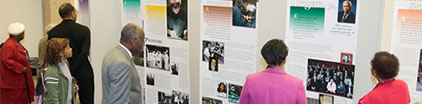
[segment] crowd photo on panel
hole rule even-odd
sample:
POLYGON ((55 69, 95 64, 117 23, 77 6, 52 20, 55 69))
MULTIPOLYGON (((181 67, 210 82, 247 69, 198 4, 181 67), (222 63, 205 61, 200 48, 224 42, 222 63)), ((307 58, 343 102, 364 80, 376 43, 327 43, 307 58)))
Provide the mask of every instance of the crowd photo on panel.
POLYGON ((354 66, 352 65, 347 65, 331 62, 321 61, 312 59, 308 59, 308 71, 306 83, 306 88, 308 91, 312 91, 325 93, 352 98, 353 94, 354 76, 355 75, 354 70, 354 66))

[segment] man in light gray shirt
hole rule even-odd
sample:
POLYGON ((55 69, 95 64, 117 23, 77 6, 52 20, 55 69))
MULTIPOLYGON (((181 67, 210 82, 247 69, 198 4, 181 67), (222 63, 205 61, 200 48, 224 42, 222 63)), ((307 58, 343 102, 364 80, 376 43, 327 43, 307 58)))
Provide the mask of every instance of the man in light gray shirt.
POLYGON ((139 104, 143 103, 142 90, 139 77, 135 67, 135 65, 132 59, 132 55, 138 55, 142 53, 144 48, 144 32, 140 26, 130 23, 125 25, 121 32, 120 44, 115 48, 107 52, 107 53, 104 57, 102 65, 102 75, 103 91, 102 104, 139 104))

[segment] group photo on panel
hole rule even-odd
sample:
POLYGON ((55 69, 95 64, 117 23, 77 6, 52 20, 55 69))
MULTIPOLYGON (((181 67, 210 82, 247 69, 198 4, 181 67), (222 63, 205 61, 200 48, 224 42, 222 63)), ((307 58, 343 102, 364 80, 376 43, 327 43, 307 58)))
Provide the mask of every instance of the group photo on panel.
MULTIPOLYGON (((184 85, 173 85, 169 84, 170 91, 145 92, 146 86, 160 86, 164 83, 172 83, 170 79, 175 77, 164 77, 158 72, 168 72, 174 76, 186 77, 181 63, 175 63, 181 56, 172 56, 171 54, 185 52, 170 47, 146 43, 149 33, 144 31, 144 27, 133 23, 124 24, 119 30, 119 34, 106 34, 116 36, 118 43, 107 47, 111 47, 101 58, 101 66, 95 70, 92 65, 91 54, 97 54, 92 51, 91 43, 98 39, 93 39, 90 28, 77 22, 79 10, 71 3, 58 4, 58 12, 61 22, 57 24, 49 24, 44 28, 45 33, 38 43, 38 59, 31 58, 27 47, 23 46, 23 40, 31 40, 25 37, 33 34, 26 34, 29 25, 19 21, 8 24, 5 28, 8 37, 0 44, 0 104, 153 104, 194 104, 223 104, 227 101, 231 104, 311 104, 307 95, 317 93, 321 96, 332 96, 355 100, 356 104, 411 104, 411 93, 408 88, 413 88, 417 91, 422 91, 422 48, 418 54, 417 82, 410 84, 398 78, 402 64, 397 55, 392 52, 382 51, 374 52, 368 61, 369 69, 354 69, 358 66, 352 65, 352 56, 342 57, 343 62, 348 64, 321 60, 316 58, 306 58, 306 67, 294 68, 286 64, 300 59, 289 59, 289 57, 300 55, 299 51, 291 50, 294 45, 284 39, 274 38, 265 41, 262 46, 250 51, 257 51, 258 60, 262 60, 263 68, 241 77, 244 83, 233 84, 225 81, 216 81, 216 83, 207 83, 200 86, 215 85, 216 89, 207 88, 217 96, 198 96, 201 100, 197 102, 192 102, 192 94, 179 91, 170 88, 176 86, 193 86, 188 84, 184 85), (362 96, 357 96, 355 91, 359 91, 355 73, 363 70, 370 72, 367 77, 374 79, 374 87, 362 96), (307 75, 302 79, 287 70, 300 69, 303 75, 307 75), (145 73, 138 72, 137 67, 153 69, 153 71, 145 73), (146 98, 147 94, 154 96, 153 102, 146 98), (95 100, 94 91, 99 91, 100 95, 96 95, 99 99, 95 100), (99 71, 99 75, 94 75, 94 70, 99 71)), ((233 54, 232 43, 224 41, 202 40, 197 43, 203 43, 194 49, 198 49, 197 61, 206 63, 206 71, 212 73, 212 77, 225 76, 220 73, 228 73, 226 68, 232 64, 237 64, 231 59, 233 54)), ((179 41, 188 42, 188 0, 165 0, 166 26, 164 37, 179 41)), ((257 27, 257 6, 258 0, 225 0, 230 2, 228 15, 232 18, 229 25, 249 29, 257 27)), ((339 0, 339 5, 343 5, 336 12, 337 22, 348 25, 356 24, 356 0, 339 0)), ((195 67, 187 70, 200 70, 195 67)), ((219 0, 206 0, 210 2, 219 0)))

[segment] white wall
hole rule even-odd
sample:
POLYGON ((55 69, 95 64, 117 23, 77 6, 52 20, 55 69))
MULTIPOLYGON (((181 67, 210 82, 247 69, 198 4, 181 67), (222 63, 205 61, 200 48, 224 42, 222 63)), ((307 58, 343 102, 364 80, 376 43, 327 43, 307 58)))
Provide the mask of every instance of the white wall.
POLYGON ((120 32, 121 28, 120 21, 120 0, 91 0, 89 1, 91 20, 91 48, 91 63, 93 67, 94 72, 95 88, 95 103, 97 104, 101 103, 102 95, 102 89, 101 68, 102 60, 107 51, 117 46, 120 38, 120 32))
POLYGON ((190 33, 189 38, 188 36, 190 51, 189 49, 190 55, 190 75, 190 92, 189 96, 190 104, 200 104, 199 97, 200 99, 199 94, 200 90, 199 86, 200 76, 199 78, 200 71, 197 69, 200 69, 199 63, 200 61, 200 44, 200 35, 199 37, 200 31, 200 19, 199 17, 201 10, 200 8, 201 0, 188 0, 188 28, 190 33))
POLYGON ((383 23, 382 24, 384 13, 384 8, 385 0, 360 0, 360 12, 359 21, 357 50, 355 62, 355 83, 354 92, 353 99, 354 97, 353 103, 356 104, 358 100, 368 93, 375 85, 371 82, 370 61, 376 52, 380 50, 381 44, 381 38, 383 23))
POLYGON ((287 0, 260 0, 259 2, 259 6, 257 10, 258 12, 258 18, 257 16, 258 22, 258 37, 257 44, 258 42, 257 49, 257 68, 257 72, 259 72, 265 69, 267 65, 261 55, 261 51, 260 51, 263 45, 268 41, 275 38, 281 39, 285 40, 286 19, 286 15, 287 13, 286 8, 287 4, 287 0))
POLYGON ((381 45, 380 50, 385 51, 390 51, 391 38, 392 30, 393 17, 394 7, 394 0, 385 0, 384 9, 384 15, 382 32, 381 45))
POLYGON ((42 36, 43 36, 42 7, 42 0, 0 0, 0 42, 3 42, 9 38, 9 36, 7 30, 8 25, 14 22, 20 22, 24 24, 26 28, 25 33, 25 38, 22 42, 24 47, 28 50, 31 57, 38 57, 38 43, 42 36))

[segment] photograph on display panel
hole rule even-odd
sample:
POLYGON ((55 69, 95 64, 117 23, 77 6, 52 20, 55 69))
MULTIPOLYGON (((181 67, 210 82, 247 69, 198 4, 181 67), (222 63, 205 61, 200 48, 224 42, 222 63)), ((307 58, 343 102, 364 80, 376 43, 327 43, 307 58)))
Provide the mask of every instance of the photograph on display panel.
POLYGON ((256 4, 257 0, 233 0, 232 11, 233 14, 232 17, 233 26, 239 26, 255 28, 256 26, 256 13, 257 9, 256 4))
POLYGON ((217 96, 220 97, 227 98, 227 84, 223 82, 218 82, 217 89, 217 96))
POLYGON ((167 47, 158 46, 152 45, 146 45, 146 67, 151 68, 159 69, 167 71, 170 71, 170 51, 169 53, 170 49, 167 47))
POLYGON ((202 97, 202 104, 222 104, 222 100, 215 99, 207 97, 202 97))
POLYGON ((357 16, 356 15, 356 6, 357 8, 356 0, 339 0, 339 2, 337 22, 344 23, 350 23, 354 24, 357 16))
POLYGON ((173 99, 174 101, 172 94, 170 93, 166 93, 158 91, 158 104, 173 104, 173 99))
POLYGON ((209 61, 209 69, 208 67, 209 71, 213 71, 218 72, 218 62, 217 61, 218 59, 214 57, 211 57, 209 61))
POLYGON ((178 75, 179 71, 179 67, 180 67, 178 63, 172 62, 171 67, 170 65, 171 69, 171 74, 174 75, 178 75))
POLYGON ((230 84, 229 85, 229 90, 228 101, 234 103, 239 103, 239 101, 241 93, 243 87, 238 85, 230 84))
POLYGON ((146 77, 147 85, 149 85, 154 86, 155 84, 155 79, 153 74, 152 73, 148 73, 146 77))
POLYGON ((416 90, 418 91, 422 91, 422 49, 420 50, 419 63, 418 70, 417 81, 417 85, 416 90))
POLYGON ((173 91, 173 96, 172 94, 174 101, 173 99, 173 103, 171 104, 189 104, 189 94, 184 93, 176 91, 173 91))
POLYGON ((312 59, 308 59, 307 80, 306 88, 308 91, 312 91, 314 92, 331 94, 339 96, 347 97, 348 98, 352 98, 353 94, 355 67, 354 65, 347 65, 334 62, 325 61, 312 59))
POLYGON ((166 93, 158 91, 158 103, 161 104, 189 104, 189 96, 188 94, 176 91, 172 91, 171 95, 170 93, 166 93))
POLYGON ((172 39, 176 39, 187 40, 188 38, 188 31, 187 27, 188 23, 187 11, 187 4, 188 4, 187 0, 168 0, 167 5, 167 37, 172 39))
POLYGON ((224 43, 222 42, 217 42, 213 41, 203 40, 202 49, 202 61, 209 62, 210 62, 210 59, 217 59, 217 64, 224 64, 224 43))

